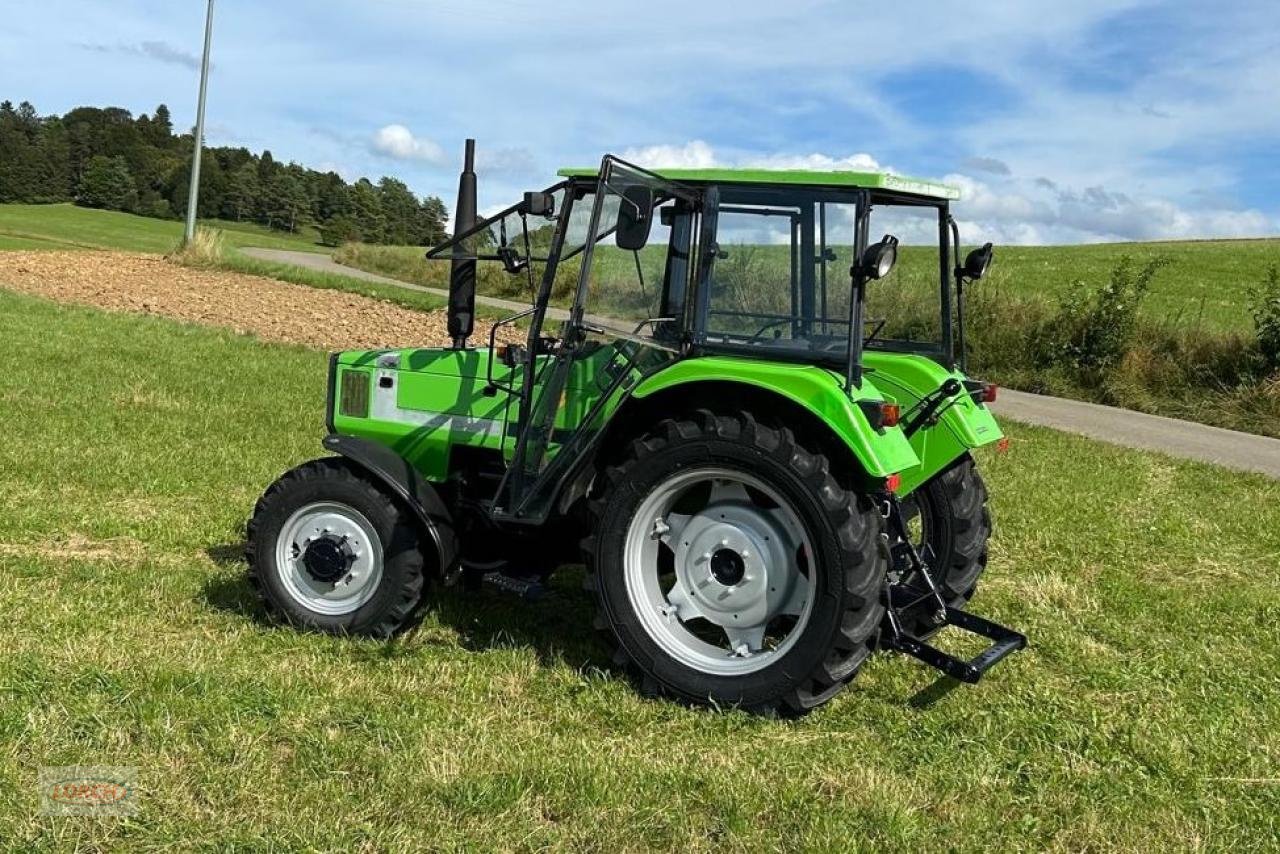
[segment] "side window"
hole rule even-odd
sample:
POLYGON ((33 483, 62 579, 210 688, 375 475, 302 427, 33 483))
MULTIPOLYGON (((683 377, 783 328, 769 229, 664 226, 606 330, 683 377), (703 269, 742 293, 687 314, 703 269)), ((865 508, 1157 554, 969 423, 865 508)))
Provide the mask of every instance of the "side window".
POLYGON ((717 224, 717 252, 709 285, 707 332, 709 336, 755 339, 790 339, 796 331, 793 310, 799 279, 800 209, 794 208, 725 205, 719 209, 717 224))
POLYGON ((940 214, 937 207, 882 204, 873 204, 869 219, 869 241, 878 241, 885 235, 895 235, 900 241, 898 261, 892 272, 883 279, 869 283, 865 313, 868 323, 869 347, 893 349, 936 347, 942 343, 939 234, 940 214))
POLYGON ((810 201, 795 205, 721 205, 718 214, 716 243, 719 250, 712 269, 707 300, 707 338, 709 342, 765 344, 837 351, 847 347, 850 288, 849 270, 854 255, 856 204, 810 201))

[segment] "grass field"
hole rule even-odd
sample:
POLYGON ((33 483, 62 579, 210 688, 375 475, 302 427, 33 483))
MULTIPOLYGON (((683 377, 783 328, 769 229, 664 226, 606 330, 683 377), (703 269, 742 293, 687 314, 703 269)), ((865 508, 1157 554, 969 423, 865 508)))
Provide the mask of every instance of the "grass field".
MULTIPOLYGON (((68 204, 50 205, 0 204, 0 249, 115 249, 163 254, 173 251, 182 240, 184 227, 182 222, 157 219, 116 212, 87 209, 68 204)), ((223 230, 228 245, 315 251, 322 251, 313 229, 293 235, 267 229, 256 224, 202 219, 201 225, 223 230)))
POLYGON ((0 685, 0 847, 15 850, 117 849, 512 850, 1157 850, 1273 848, 1280 832, 1280 587, 1280 483, 1115 448, 1045 430, 1013 427, 1010 453, 981 456, 997 525, 990 569, 976 608, 1029 633, 1032 647, 999 666, 981 687, 932 692, 933 673, 904 658, 877 657, 836 703, 791 724, 643 700, 608 665, 590 635, 587 603, 571 570, 548 601, 524 607, 493 594, 439 596, 418 632, 389 644, 309 635, 267 625, 246 584, 239 552, 243 523, 258 494, 280 471, 321 451, 324 355, 156 319, 65 307, 0 291, 0 333, 14 356, 0 378, 5 443, 0 451, 0 606, 6 618, 0 685), (138 766, 141 812, 134 820, 37 816, 37 768, 71 763, 138 766))

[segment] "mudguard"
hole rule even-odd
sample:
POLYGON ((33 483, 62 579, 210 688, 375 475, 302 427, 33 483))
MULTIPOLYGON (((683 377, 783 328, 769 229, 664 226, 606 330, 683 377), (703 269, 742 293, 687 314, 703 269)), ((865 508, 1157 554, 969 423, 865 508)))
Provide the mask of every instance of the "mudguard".
POLYGON ((411 508, 434 542, 439 559, 439 570, 443 573, 452 569, 458 557, 459 546, 451 514, 434 487, 427 481, 402 457, 387 447, 367 439, 331 434, 323 440, 325 448, 351 461, 382 483, 411 508))
MULTIPOLYGON (((921 462, 919 467, 903 474, 900 494, 905 496, 971 450, 998 441, 1004 435, 991 412, 985 405, 975 402, 969 394, 962 393, 943 410, 935 426, 918 431, 909 441, 921 462)), ((965 380, 964 374, 949 369, 928 357, 898 353, 868 351, 864 355, 864 363, 869 376, 887 397, 900 404, 905 412, 917 405, 924 396, 933 392, 949 379, 965 380)))
POLYGON ((707 356, 682 360, 642 382, 633 393, 635 397, 642 398, 680 385, 702 381, 740 382, 778 394, 805 408, 826 424, 849 448, 869 476, 883 478, 918 467, 920 460, 900 428, 874 429, 859 406, 858 401, 883 401, 886 397, 868 380, 851 396, 845 391, 842 378, 834 372, 814 365, 792 364, 729 357, 707 356))

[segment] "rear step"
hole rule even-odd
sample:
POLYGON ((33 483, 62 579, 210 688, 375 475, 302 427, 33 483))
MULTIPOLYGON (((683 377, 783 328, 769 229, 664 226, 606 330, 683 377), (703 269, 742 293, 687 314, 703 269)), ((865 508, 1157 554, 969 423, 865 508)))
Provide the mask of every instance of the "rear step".
POLYGON ((968 661, 953 656, 920 639, 901 631, 885 633, 884 647, 907 654, 962 682, 976 684, 988 670, 1010 654, 1026 647, 1027 641, 1025 635, 973 614, 946 606, 940 627, 952 626, 993 641, 992 645, 968 661))
POLYGON ((886 581, 885 600, 887 608, 885 629, 882 633, 882 646, 909 655, 964 683, 976 684, 987 671, 1009 655, 1028 646, 1025 635, 974 614, 947 605, 929 569, 934 557, 932 549, 926 545, 921 553, 911 540, 897 496, 887 492, 882 501, 883 514, 888 524, 893 562, 886 581), (906 631, 905 626, 910 624, 907 614, 930 601, 937 606, 932 615, 930 632, 950 626, 993 641, 989 647, 968 661, 950 655, 906 631), (903 583, 917 575, 916 583, 903 583), (924 590, 917 586, 919 580, 924 581, 924 590))

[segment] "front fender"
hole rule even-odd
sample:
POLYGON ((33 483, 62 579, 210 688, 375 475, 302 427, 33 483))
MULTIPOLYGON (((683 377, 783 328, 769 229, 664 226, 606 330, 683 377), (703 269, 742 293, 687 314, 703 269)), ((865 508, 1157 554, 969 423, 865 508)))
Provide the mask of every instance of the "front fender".
POLYGON ((367 439, 333 434, 323 440, 324 447, 359 466, 384 485, 414 512, 435 545, 439 560, 439 570, 443 574, 452 568, 458 557, 459 546, 451 515, 434 487, 419 474, 408 461, 386 446, 367 439))
POLYGON ((921 462, 900 428, 874 430, 857 401, 882 401, 886 399, 871 381, 865 381, 852 397, 844 390, 842 378, 830 371, 813 365, 798 365, 714 356, 707 356, 680 361, 643 381, 634 391, 633 396, 641 399, 681 385, 700 382, 739 382, 778 394, 806 409, 831 428, 832 432, 847 445, 870 477, 883 478, 918 466, 921 462))

